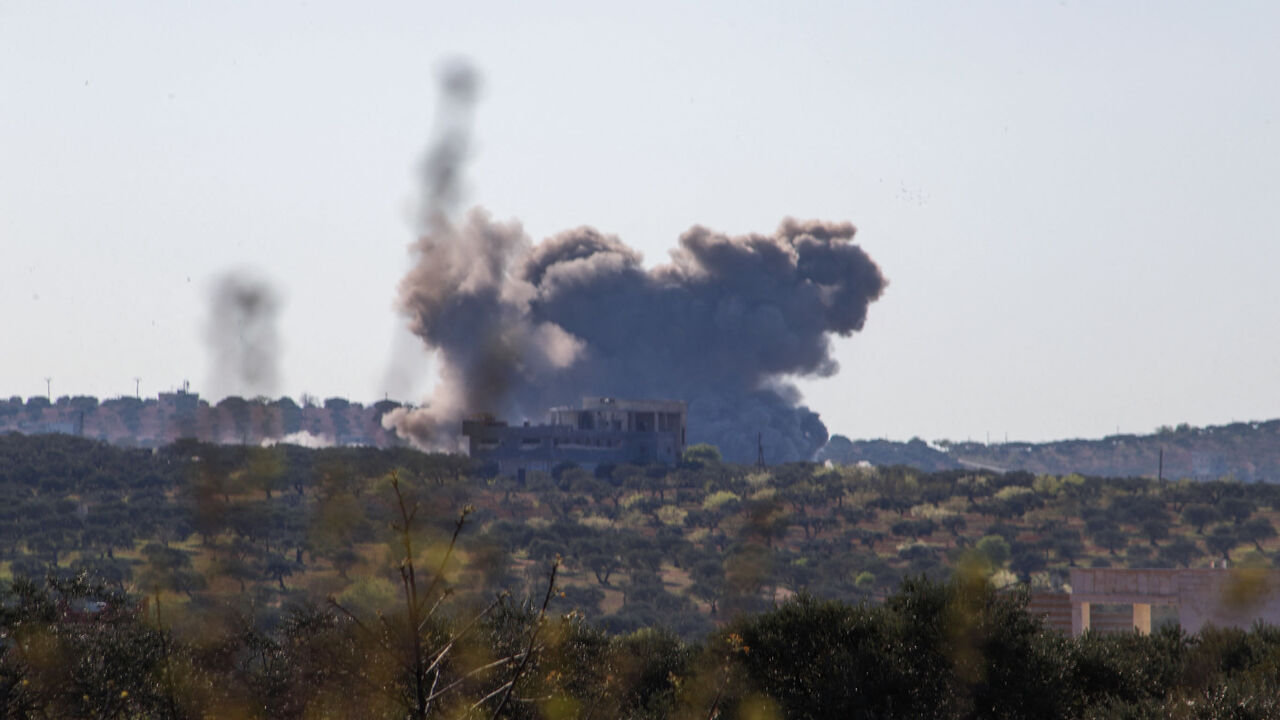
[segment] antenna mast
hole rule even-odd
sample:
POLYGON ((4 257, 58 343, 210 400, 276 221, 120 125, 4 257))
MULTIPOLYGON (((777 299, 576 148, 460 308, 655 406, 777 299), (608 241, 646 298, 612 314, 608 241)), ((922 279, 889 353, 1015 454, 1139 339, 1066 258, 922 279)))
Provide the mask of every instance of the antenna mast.
POLYGON ((762 433, 758 433, 757 442, 758 449, 756 465, 757 468, 762 469, 766 468, 762 439, 762 433))

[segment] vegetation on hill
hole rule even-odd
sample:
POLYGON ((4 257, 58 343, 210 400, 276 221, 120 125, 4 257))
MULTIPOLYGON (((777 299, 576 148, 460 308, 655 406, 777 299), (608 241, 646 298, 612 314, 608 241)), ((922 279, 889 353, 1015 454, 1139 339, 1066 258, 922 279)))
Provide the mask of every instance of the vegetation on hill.
POLYGON ((1279 549, 1280 487, 1225 479, 1208 482, 789 464, 765 469, 722 463, 712 447, 693 447, 679 468, 624 466, 531 473, 526 483, 487 474, 467 458, 397 449, 221 446, 185 440, 157 450, 126 449, 67 435, 0 435, 0 701, 10 716, 138 716, 401 717, 421 711, 456 714, 472 704, 487 717, 507 694, 501 716, 699 716, 744 717, 777 709, 787 717, 815 717, 832 707, 856 717, 957 717, 1038 715, 1072 717, 1215 717, 1246 702, 1245 718, 1274 714, 1280 639, 1273 630, 1211 631, 1190 638, 1167 626, 1149 638, 1088 637, 1074 642, 1043 630, 1007 589, 1058 587, 1070 566, 1198 566, 1224 557, 1243 564, 1270 565, 1279 549))
POLYGON ((290 602, 334 596, 385 598, 396 580, 387 559, 388 479, 393 472, 422 499, 419 521, 436 533, 449 532, 460 507, 474 507, 458 546, 460 561, 487 586, 523 596, 533 592, 548 561, 562 557, 558 611, 577 610, 612 633, 661 624, 687 638, 699 637, 739 613, 762 611, 797 593, 847 601, 882 598, 905 577, 948 578, 961 558, 980 555, 997 586, 1061 587, 1071 566, 1194 567, 1220 560, 1271 565, 1279 549, 1280 486, 1227 479, 1205 482, 954 471, 923 473, 907 468, 828 467, 793 463, 764 469, 722 463, 707 449, 694 447, 679 468, 622 465, 589 472, 571 466, 529 475, 526 483, 486 474, 463 456, 428 455, 405 449, 219 446, 185 440, 157 451, 120 448, 72 437, 0 435, 0 576, 44 577, 85 571, 123 590, 164 590, 183 603, 228 595, 247 595, 266 616, 290 602))
POLYGON ((928 471, 965 468, 1061 475, 1071 473, 1109 477, 1151 477, 1212 479, 1229 476, 1247 482, 1265 481, 1280 482, 1280 420, 1195 428, 1185 424, 1161 428, 1149 435, 1118 434, 1095 440, 1067 440, 1039 443, 1017 442, 989 443, 939 441, 931 445, 917 438, 904 443, 884 440, 851 440, 839 435, 833 436, 817 458, 841 464, 905 465, 928 471))

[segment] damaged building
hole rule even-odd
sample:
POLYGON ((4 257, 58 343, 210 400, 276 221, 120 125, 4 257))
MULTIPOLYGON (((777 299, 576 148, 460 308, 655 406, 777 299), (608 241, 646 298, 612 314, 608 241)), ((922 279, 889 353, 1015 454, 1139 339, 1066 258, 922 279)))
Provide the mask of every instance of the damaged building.
POLYGON ((489 416, 462 422, 462 433, 468 440, 469 455, 474 459, 495 464, 498 473, 523 479, 527 472, 537 470, 546 472, 563 463, 572 463, 590 470, 602 464, 651 463, 675 464, 682 457, 686 444, 687 405, 684 401, 661 400, 627 400, 608 397, 585 397, 579 407, 558 407, 550 409, 547 423, 512 426, 489 416))

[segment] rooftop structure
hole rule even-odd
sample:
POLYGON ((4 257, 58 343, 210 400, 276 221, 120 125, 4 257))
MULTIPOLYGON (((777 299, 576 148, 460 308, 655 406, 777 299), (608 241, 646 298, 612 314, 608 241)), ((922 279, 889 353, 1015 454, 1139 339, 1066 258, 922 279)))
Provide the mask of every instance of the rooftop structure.
POLYGON ((605 397, 584 397, 580 407, 567 406, 551 408, 547 424, 512 426, 488 416, 463 422, 462 432, 468 439, 469 454, 474 459, 496 463, 499 474, 523 478, 528 471, 537 470, 548 472, 557 465, 568 462, 589 469, 608 463, 677 463, 685 450, 687 406, 683 401, 659 400, 627 400, 605 397))

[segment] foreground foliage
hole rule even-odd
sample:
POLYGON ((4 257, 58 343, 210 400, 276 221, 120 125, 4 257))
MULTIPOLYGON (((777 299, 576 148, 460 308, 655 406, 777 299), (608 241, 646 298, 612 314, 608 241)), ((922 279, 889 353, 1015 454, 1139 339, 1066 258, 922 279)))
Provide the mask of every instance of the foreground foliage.
POLYGON ((612 637, 575 614, 544 616, 534 604, 505 601, 479 618, 461 608, 436 615, 416 631, 389 614, 375 638, 343 612, 324 606, 290 606, 271 627, 256 622, 252 606, 205 607, 167 618, 142 601, 80 579, 38 585, 22 579, 0 586, 0 717, 293 718, 500 717, 523 718, 820 718, 1111 718, 1272 718, 1280 715, 1280 630, 1268 627, 1247 631, 1208 629, 1194 637, 1166 627, 1151 635, 1088 635, 1075 641, 1046 630, 1024 611, 1023 597, 995 592, 980 576, 960 573, 947 584, 911 579, 880 605, 854 605, 802 596, 768 612, 740 618, 692 645, 654 628, 612 637), (387 642, 438 647, 441 642, 456 642, 431 688, 436 698, 426 709, 414 704, 414 669, 388 661, 387 642))

